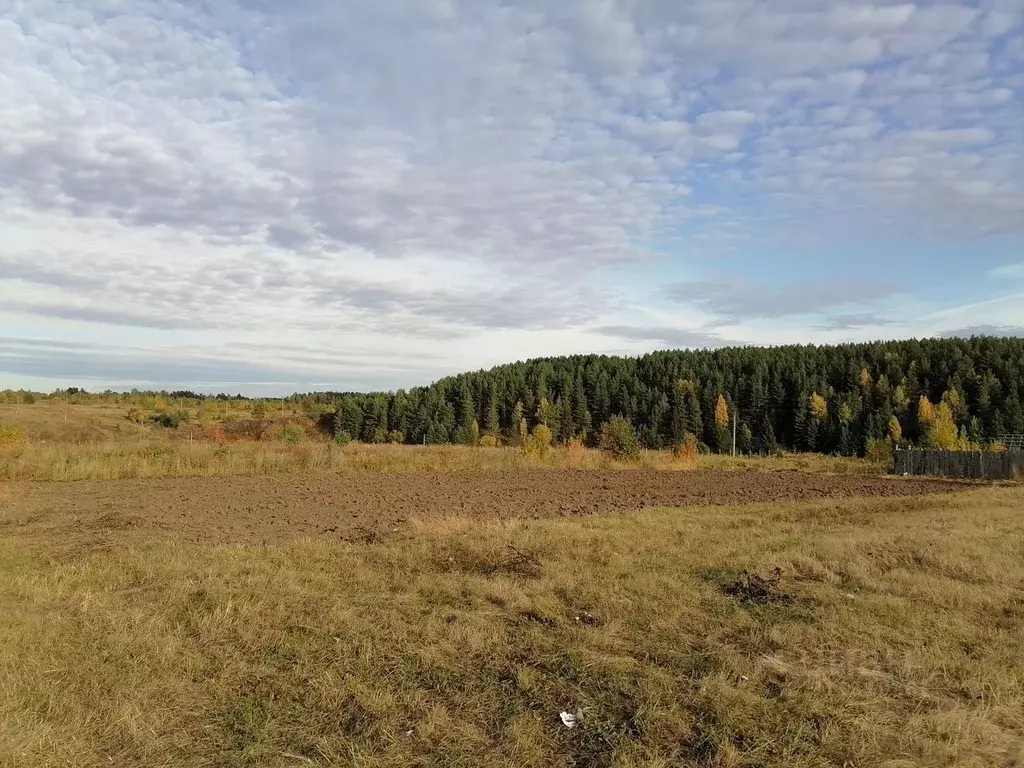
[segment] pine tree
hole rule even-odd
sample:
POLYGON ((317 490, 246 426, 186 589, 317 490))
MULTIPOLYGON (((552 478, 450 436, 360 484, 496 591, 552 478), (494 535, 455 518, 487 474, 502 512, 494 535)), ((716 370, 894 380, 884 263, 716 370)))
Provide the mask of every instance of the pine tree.
POLYGON ((592 419, 587 404, 586 395, 581 382, 574 388, 573 399, 573 420, 575 428, 582 437, 586 442, 592 425, 592 419))
POLYGON ((683 387, 683 394, 685 410, 685 422, 686 432, 698 437, 703 434, 703 426, 697 387, 695 383, 685 379, 682 383, 683 387))
POLYGON ((771 420, 768 416, 761 417, 757 435, 757 451, 767 454, 773 454, 777 449, 777 444, 771 420))
POLYGON ((679 380, 673 388, 670 406, 670 438, 672 446, 681 446, 687 429, 687 419, 686 406, 683 389, 683 382, 679 380))
POLYGON ((517 401, 513 411, 513 425, 514 433, 521 444, 524 441, 528 434, 526 422, 524 415, 524 407, 522 401, 517 401))
POLYGON ((497 436, 500 432, 499 401, 497 387, 493 385, 489 388, 488 395, 487 411, 485 422, 485 431, 487 435, 497 436))

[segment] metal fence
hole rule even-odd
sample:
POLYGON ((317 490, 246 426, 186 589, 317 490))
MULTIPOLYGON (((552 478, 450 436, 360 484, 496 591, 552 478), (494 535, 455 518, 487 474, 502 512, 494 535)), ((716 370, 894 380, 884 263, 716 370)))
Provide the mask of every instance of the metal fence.
POLYGON ((927 450, 897 450, 894 455, 894 473, 902 475, 931 475, 970 479, 1008 480, 1013 479, 1024 479, 1024 451, 986 452, 970 452, 927 450))
POLYGON ((1006 434, 998 437, 996 442, 1000 443, 1009 451, 1017 451, 1024 450, 1024 434, 1006 434))

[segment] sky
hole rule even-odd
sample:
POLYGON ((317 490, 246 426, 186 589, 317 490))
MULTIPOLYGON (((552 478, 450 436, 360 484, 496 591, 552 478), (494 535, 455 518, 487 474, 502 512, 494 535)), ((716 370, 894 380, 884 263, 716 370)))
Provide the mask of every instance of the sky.
POLYGON ((0 387, 166 388, 276 396, 296 391, 391 389, 530 357, 580 353, 639 354, 656 349, 853 341, 979 333, 1024 334, 1024 0, 849 3, 813 0, 291 0, 6 0, 0 9, 0 387))

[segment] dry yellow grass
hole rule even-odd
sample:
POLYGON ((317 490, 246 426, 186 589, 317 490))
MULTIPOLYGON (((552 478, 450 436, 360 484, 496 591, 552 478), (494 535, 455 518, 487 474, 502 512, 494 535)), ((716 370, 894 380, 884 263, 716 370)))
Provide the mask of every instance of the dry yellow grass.
POLYGON ((877 473, 884 468, 861 460, 805 454, 768 458, 701 456, 694 460, 674 456, 670 451, 645 451, 638 461, 618 461, 600 451, 575 448, 554 448, 543 457, 525 456, 516 448, 476 448, 460 446, 408 446, 351 444, 342 448, 326 442, 310 442, 294 445, 271 441, 226 443, 149 440, 132 442, 106 442, 75 445, 57 442, 22 444, 0 452, 0 480, 70 481, 165 477, 224 476, 288 473, 317 473, 356 470, 400 473, 405 472, 483 470, 507 470, 528 467, 560 469, 616 469, 649 468, 671 470, 710 468, 779 470, 794 469, 839 473, 877 473))
POLYGON ((140 428, 126 419, 127 409, 114 406, 96 404, 88 405, 64 405, 63 401, 54 400, 30 404, 12 404, 0 403, 0 423, 14 424, 22 428, 32 441, 58 441, 68 443, 82 443, 98 441, 131 440, 138 439, 140 428))
POLYGON ((22 768, 117 766, 780 766, 986 767, 1020 765, 1024 717, 1024 489, 1005 486, 948 497, 646 512, 612 517, 488 523, 441 519, 415 525, 411 534, 369 545, 311 542, 281 548, 205 547, 151 541, 80 552, 13 526, 0 527, 0 765, 22 768), (792 602, 744 607, 718 587, 744 568, 767 573, 777 566, 792 602), (557 712, 579 706, 586 716, 582 728, 565 729, 557 712), (510 547, 537 555, 539 569, 509 558, 510 547))

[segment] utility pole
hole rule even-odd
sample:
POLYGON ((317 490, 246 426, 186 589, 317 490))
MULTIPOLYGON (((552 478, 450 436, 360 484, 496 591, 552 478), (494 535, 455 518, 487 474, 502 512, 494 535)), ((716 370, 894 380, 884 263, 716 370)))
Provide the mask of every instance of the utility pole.
POLYGON ((737 410, 734 405, 733 412, 733 420, 732 443, 732 456, 735 457, 736 455, 737 424, 737 410))

